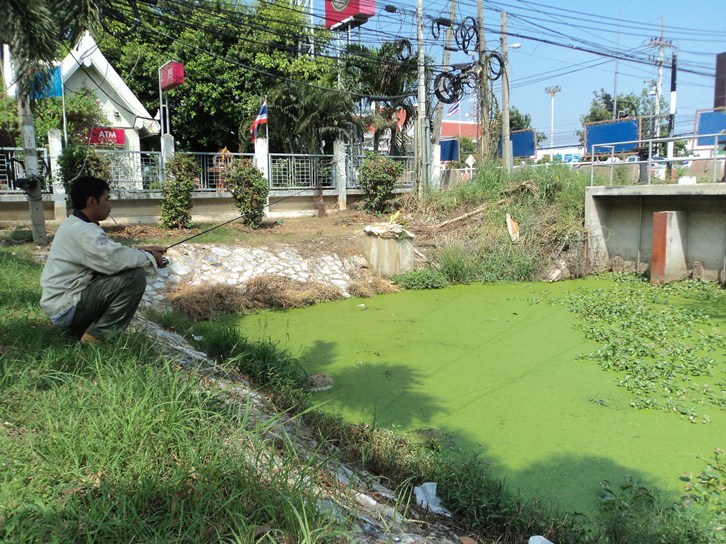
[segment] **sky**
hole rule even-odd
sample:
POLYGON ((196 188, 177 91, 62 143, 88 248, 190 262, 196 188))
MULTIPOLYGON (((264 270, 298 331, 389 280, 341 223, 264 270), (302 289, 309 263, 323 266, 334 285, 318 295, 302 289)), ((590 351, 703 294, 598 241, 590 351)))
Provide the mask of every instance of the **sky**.
MULTIPOLYGON (((580 117, 589 111, 594 92, 603 89, 610 94, 618 94, 639 93, 650 85, 646 81, 659 79, 657 60, 659 49, 651 43, 660 40, 668 45, 663 48, 662 95, 669 103, 671 79, 670 59, 674 51, 678 54, 676 134, 693 132, 696 110, 713 108, 716 54, 726 51, 726 0, 636 0, 626 1, 562 0, 486 0, 484 4, 487 49, 500 51, 501 11, 507 11, 511 105, 532 118, 532 126, 549 138, 542 144, 549 148, 551 127, 554 118, 554 146, 576 145, 578 141, 575 131, 581 128, 580 117), (562 88, 555 96, 553 117, 551 95, 544 90, 551 85, 562 88), (612 56, 624 57, 616 61, 612 56)), ((375 15, 360 29, 359 38, 363 43, 372 43, 374 39, 404 37, 416 44, 414 0, 378 0, 375 15), (395 6, 398 12, 391 13, 383 8, 387 4, 395 6)), ((425 19, 449 16, 449 0, 424 0, 425 19)), ((435 39, 427 27, 424 39, 427 54, 436 59, 441 59, 444 38, 435 39)), ((477 17, 476 0, 458 0, 458 22, 467 16, 477 17)), ((459 120, 473 119, 477 101, 472 97, 463 102, 459 120)), ((460 52, 452 54, 451 62, 460 63, 472 60, 460 52)), ((501 81, 493 83, 497 97, 501 100, 501 81)))

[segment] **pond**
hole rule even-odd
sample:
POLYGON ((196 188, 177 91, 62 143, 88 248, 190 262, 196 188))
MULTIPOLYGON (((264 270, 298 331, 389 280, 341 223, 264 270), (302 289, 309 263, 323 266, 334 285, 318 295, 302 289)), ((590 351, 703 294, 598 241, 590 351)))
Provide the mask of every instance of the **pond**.
MULTIPOLYGON (((700 472, 716 447, 726 448, 726 416, 719 406, 704 407, 709 423, 694 423, 674 412, 632 408, 633 394, 618 384, 621 377, 585 357, 599 346, 585 337, 579 317, 563 304, 551 302, 577 290, 611 289, 612 279, 589 279, 553 284, 520 284, 456 286, 436 291, 412 291, 363 299, 356 298, 289 311, 265 311, 241 318, 237 326, 249 338, 271 339, 293 354, 301 356, 308 374, 322 373, 334 379, 334 389, 314 394, 322 409, 338 413, 351 423, 364 423, 406 431, 433 429, 462 449, 481 453, 490 463, 493 473, 527 496, 548 499, 569 510, 592 512, 603 479, 619 485, 627 474, 662 489, 674 500, 683 493, 682 472, 700 472)), ((712 355, 719 361, 712 382, 723 384, 726 348, 712 355)), ((726 314, 716 317, 720 334, 726 333, 726 314)))

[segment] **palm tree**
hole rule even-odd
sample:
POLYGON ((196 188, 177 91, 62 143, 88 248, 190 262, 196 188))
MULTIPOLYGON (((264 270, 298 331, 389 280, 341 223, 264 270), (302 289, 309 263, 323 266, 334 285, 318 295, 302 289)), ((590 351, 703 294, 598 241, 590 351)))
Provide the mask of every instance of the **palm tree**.
POLYGON ((306 87, 298 85, 284 84, 270 95, 270 126, 274 128, 273 140, 279 137, 282 148, 289 153, 301 152, 308 153, 319 153, 322 141, 327 136, 331 137, 325 144, 331 144, 334 139, 341 135, 350 136, 350 129, 358 120, 354 115, 354 106, 352 98, 348 95, 315 86, 306 87))
POLYGON ((370 48, 356 44, 349 45, 344 60, 344 68, 343 82, 347 90, 368 96, 368 100, 372 108, 372 113, 364 116, 364 121, 375 129, 374 136, 374 150, 378 150, 380 138, 386 130, 390 131, 391 137, 390 155, 397 155, 405 152, 407 131, 413 122, 414 104, 413 98, 416 93, 416 79, 417 69, 415 57, 403 55, 401 42, 386 42, 379 48, 370 48))
POLYGON ((15 69, 18 98, 24 99, 32 95, 33 91, 46 86, 48 75, 47 70, 63 51, 63 46, 74 44, 85 29, 97 27, 103 14, 112 9, 112 0, 0 0, 0 12, 7 14, 7 23, 0 28, 0 41, 9 44, 15 69))

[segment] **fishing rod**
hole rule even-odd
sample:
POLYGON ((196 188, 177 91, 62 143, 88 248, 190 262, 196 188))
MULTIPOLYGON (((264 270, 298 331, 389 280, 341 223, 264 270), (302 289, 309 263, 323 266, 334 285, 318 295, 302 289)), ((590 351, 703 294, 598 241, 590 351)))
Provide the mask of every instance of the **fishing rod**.
MULTIPOLYGON (((223 226, 239 220, 244 217, 244 213, 232 219, 221 223, 201 232, 176 242, 170 245, 165 247, 164 252, 176 246, 203 235, 223 226)), ((275 202, 278 203, 297 195, 305 191, 309 190, 309 188, 305 188, 282 198, 276 200, 275 202)), ((161 268, 165 268, 169 263, 168 258, 162 256, 162 264, 161 268)))
POLYGON ((238 220, 242 218, 245 215, 240 215, 225 222, 212 227, 199 233, 193 235, 182 240, 176 242, 166 247, 164 251, 168 251, 171 248, 186 242, 221 227, 238 220))

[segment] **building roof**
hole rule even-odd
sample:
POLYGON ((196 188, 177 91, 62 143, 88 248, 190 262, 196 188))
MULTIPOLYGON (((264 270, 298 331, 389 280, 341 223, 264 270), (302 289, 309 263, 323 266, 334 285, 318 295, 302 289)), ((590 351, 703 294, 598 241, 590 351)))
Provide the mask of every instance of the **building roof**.
POLYGON ((475 139, 479 139, 481 131, 478 123, 473 121, 454 121, 442 120, 441 125, 440 138, 452 138, 465 137, 475 139))
MULTIPOLYGON (((84 71, 92 81, 101 78, 93 92, 106 93, 100 87, 103 82, 113 89, 115 96, 109 98, 134 117, 133 128, 137 130, 142 138, 159 133, 159 122, 152 117, 105 57, 89 32, 85 32, 76 45, 63 60, 60 64, 61 70, 61 78, 64 85, 79 71, 84 71)), ((4 46, 3 57, 3 68, 6 90, 9 97, 14 98, 16 90, 14 80, 14 74, 8 46, 4 46)))

